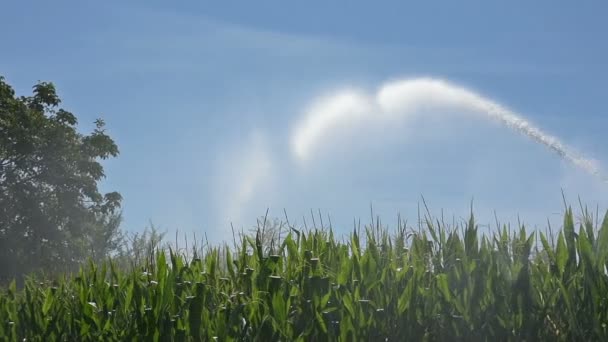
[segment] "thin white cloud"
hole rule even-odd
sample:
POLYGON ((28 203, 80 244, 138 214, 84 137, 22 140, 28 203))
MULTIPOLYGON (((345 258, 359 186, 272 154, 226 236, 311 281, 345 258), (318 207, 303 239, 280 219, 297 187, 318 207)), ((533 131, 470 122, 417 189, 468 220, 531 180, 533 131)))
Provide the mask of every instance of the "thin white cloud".
POLYGON ((346 77, 359 74, 356 70, 361 70, 371 63, 380 62, 385 64, 408 65, 411 71, 430 67, 439 72, 465 72, 471 74, 555 74, 561 75, 577 73, 576 66, 561 63, 540 66, 536 63, 530 63, 506 58, 489 61, 480 57, 477 50, 464 47, 445 47, 430 43, 426 45, 414 44, 410 45, 346 38, 340 35, 315 34, 295 31, 274 30, 258 26, 244 25, 203 14, 185 11, 169 11, 157 8, 153 9, 136 5, 126 5, 111 16, 114 24, 92 33, 91 48, 107 51, 117 49, 121 52, 121 59, 106 58, 95 61, 97 67, 104 67, 113 72, 186 72, 190 75, 201 73, 208 74, 226 68, 234 70, 233 62, 239 66, 261 60, 264 67, 277 67, 277 63, 290 63, 291 69, 298 70, 307 65, 312 65, 323 74, 334 72, 349 65, 353 67, 346 77), (134 14, 137 18, 137 29, 131 24, 134 14), (172 24, 158 26, 159 22, 172 24), (247 60, 242 59, 243 54, 249 56, 247 60))

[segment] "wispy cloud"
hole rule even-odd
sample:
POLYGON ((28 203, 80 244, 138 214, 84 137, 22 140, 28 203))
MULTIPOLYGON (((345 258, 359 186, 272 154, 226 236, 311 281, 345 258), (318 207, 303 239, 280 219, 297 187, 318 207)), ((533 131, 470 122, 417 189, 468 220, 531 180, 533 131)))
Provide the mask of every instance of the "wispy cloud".
POLYGON ((104 73, 120 71, 129 75, 133 74, 166 72, 195 75, 215 73, 219 66, 230 66, 229 70, 256 71, 249 67, 253 62, 260 68, 277 67, 277 63, 291 66, 294 72, 313 65, 322 73, 337 73, 333 70, 347 69, 350 65, 352 78, 366 73, 366 67, 371 63, 393 65, 393 69, 404 71, 424 70, 430 68, 436 72, 446 73, 455 72, 471 74, 499 74, 504 75, 557 74, 562 75, 572 73, 572 67, 567 65, 541 65, 497 56, 483 57, 479 50, 464 46, 450 47, 430 42, 426 44, 416 44, 406 43, 394 44, 352 39, 335 35, 271 29, 235 23, 213 17, 202 13, 154 9, 133 5, 123 5, 120 11, 113 11, 109 19, 113 23, 93 33, 92 38, 81 43, 89 48, 100 51, 95 66, 104 68, 104 73))

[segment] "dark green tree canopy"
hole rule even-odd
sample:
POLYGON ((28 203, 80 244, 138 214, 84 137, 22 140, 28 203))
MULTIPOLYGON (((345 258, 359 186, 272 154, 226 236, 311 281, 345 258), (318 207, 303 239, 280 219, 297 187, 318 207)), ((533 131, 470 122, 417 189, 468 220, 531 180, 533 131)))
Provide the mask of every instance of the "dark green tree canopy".
POLYGON ((0 277, 10 277, 26 272, 42 269, 56 269, 76 263, 84 257, 89 246, 91 230, 100 228, 110 215, 116 215, 122 198, 117 192, 102 194, 98 189, 98 183, 105 175, 100 160, 117 156, 119 152, 116 143, 105 133, 103 120, 97 119, 94 131, 86 136, 77 131, 77 118, 71 113, 59 107, 61 101, 52 83, 40 82, 33 87, 33 95, 17 97, 12 87, 0 75, 0 277))

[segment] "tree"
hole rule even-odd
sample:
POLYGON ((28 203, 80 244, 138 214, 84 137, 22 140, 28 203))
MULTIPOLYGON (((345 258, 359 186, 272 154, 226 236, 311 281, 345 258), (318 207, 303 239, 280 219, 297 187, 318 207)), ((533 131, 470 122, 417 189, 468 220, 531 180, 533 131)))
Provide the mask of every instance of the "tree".
POLYGON ((102 215, 96 220, 87 225, 85 231, 87 232, 86 239, 83 243, 83 245, 88 246, 86 255, 96 262, 100 262, 109 257, 115 257, 121 252, 126 242, 126 237, 120 229, 120 225, 122 221, 122 217, 120 213, 115 213, 111 215, 102 215))
POLYGON ((0 280, 19 276, 27 272, 42 270, 49 272, 69 270, 85 258, 95 244, 99 244, 99 236, 105 237, 107 241, 113 241, 102 230, 118 231, 115 226, 120 220, 120 194, 116 192, 102 194, 98 189, 98 183, 105 175, 101 160, 117 156, 119 152, 117 145, 105 132, 103 119, 95 120, 95 130, 87 136, 77 132, 77 119, 72 113, 59 108, 60 100, 52 83, 40 82, 33 87, 33 95, 17 97, 12 87, 0 75, 0 280))

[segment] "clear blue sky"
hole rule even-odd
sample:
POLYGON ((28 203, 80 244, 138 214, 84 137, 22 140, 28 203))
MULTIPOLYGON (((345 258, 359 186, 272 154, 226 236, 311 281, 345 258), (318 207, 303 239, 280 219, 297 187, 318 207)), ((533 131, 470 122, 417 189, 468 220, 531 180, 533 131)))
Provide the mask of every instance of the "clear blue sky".
POLYGON ((357 89, 372 94, 387 81, 420 76, 437 77, 468 88, 509 107, 570 146, 603 165, 608 165, 606 81, 608 77, 607 1, 570 2, 538 1, 489 1, 399 2, 307 1, 289 6, 277 2, 133 1, 8 1, 0 8, 0 71, 20 94, 27 94, 37 80, 53 81, 58 87, 66 108, 78 115, 83 131, 91 130, 95 117, 102 116, 121 150, 120 158, 108 162, 104 189, 120 191, 124 197, 124 228, 140 232, 150 221, 168 231, 205 232, 213 239, 226 238, 230 222, 249 228, 268 207, 272 216, 282 216, 283 208, 298 222, 311 208, 331 214, 334 224, 345 230, 356 216, 368 222, 370 202, 387 223, 394 223, 398 212, 414 221, 420 195, 424 195, 434 212, 457 217, 465 216, 471 198, 483 224, 493 221, 493 210, 506 221, 520 216, 524 221, 541 226, 561 211, 561 188, 575 205, 578 194, 590 206, 608 207, 608 186, 569 165, 534 142, 495 123, 472 116, 435 116, 388 130, 380 129, 348 134, 348 127, 337 127, 317 158, 305 168, 293 161, 289 145, 294 130, 315 100, 342 89, 357 89))

